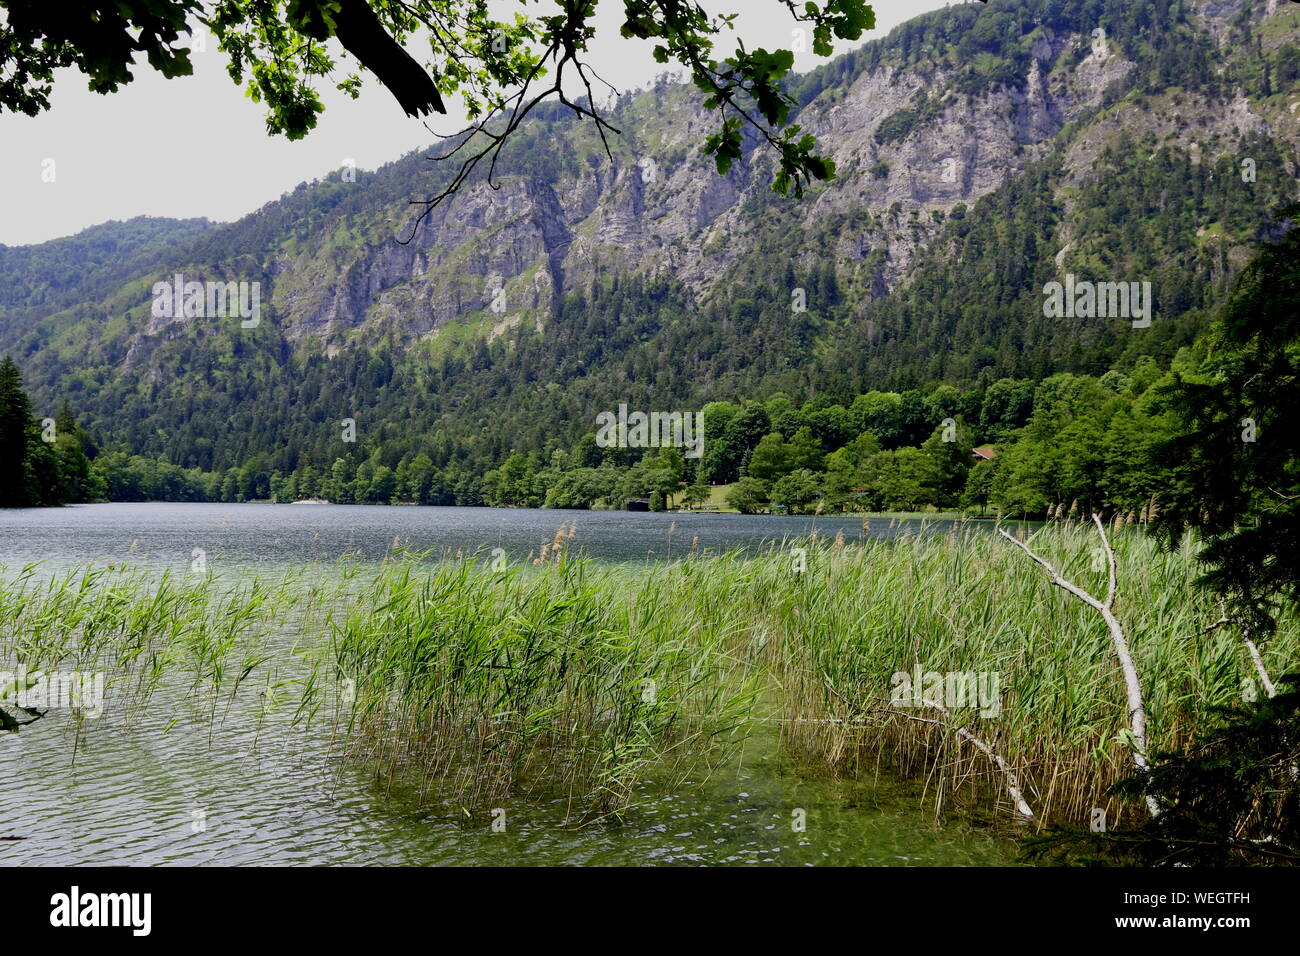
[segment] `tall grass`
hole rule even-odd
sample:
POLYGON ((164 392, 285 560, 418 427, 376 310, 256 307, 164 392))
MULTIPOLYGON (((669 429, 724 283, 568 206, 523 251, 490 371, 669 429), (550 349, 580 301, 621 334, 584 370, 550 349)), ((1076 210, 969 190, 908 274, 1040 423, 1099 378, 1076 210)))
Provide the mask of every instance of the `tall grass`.
MULTIPOLYGON (((920 666, 922 670, 994 672, 1001 678, 1001 713, 981 718, 972 707, 950 716, 985 740, 1015 767, 1039 818, 1086 823, 1093 807, 1105 808, 1114 823, 1125 809, 1102 795, 1109 785, 1132 770, 1122 680, 1104 624, 1096 612, 1051 586, 1045 574, 1009 543, 980 532, 956 529, 947 534, 920 533, 867 541, 859 548, 813 547, 805 574, 791 574, 789 563, 774 558, 723 574, 704 586, 720 601, 744 606, 751 619, 768 622, 777 649, 770 660, 790 746, 840 772, 853 773, 880 764, 927 777, 938 807, 956 790, 1002 799, 1003 781, 986 759, 943 728, 889 712, 890 676, 920 666)), ((1137 530, 1115 536, 1120 582, 1116 611, 1127 630, 1146 698, 1152 751, 1178 747, 1211 718, 1212 708, 1238 700, 1254 671, 1238 636, 1225 629, 1201 633, 1221 613, 1216 603, 1193 587, 1197 571, 1192 545, 1167 554, 1137 530)), ((1099 542, 1090 525, 1058 525, 1034 535, 1034 547, 1067 577, 1095 593, 1105 594, 1105 565, 1094 563, 1099 542)), ((1294 615, 1287 615, 1264 656, 1274 676, 1295 665, 1300 633, 1294 615)))
POLYGON ((386 567, 333 626, 332 646, 339 679, 356 688, 351 736, 387 780, 412 782, 471 807, 538 790, 564 792, 576 817, 613 810, 625 802, 651 769, 679 778, 707 771, 751 713, 754 695, 753 671, 729 653, 726 635, 684 611, 671 570, 652 573, 635 588, 611 570, 568 561, 538 571, 495 573, 472 561, 426 569, 406 562, 386 567))
MULTIPOLYGON (((210 721, 239 698, 289 702, 298 718, 334 735, 386 785, 465 809, 492 807, 511 797, 560 796, 578 821, 623 807, 648 779, 668 788, 707 773, 727 758, 757 721, 776 721, 790 755, 832 774, 891 772, 922 778, 937 813, 954 800, 981 807, 1005 800, 1001 781, 984 756, 956 737, 947 721, 968 726, 1013 766, 1039 819, 1084 822, 1093 807, 1105 807, 1114 823, 1128 810, 1102 795, 1130 767, 1122 681, 1101 618, 1057 589, 1011 544, 979 530, 955 528, 852 543, 814 539, 775 545, 762 555, 686 556, 673 563, 610 566, 571 559, 566 547, 502 572, 488 562, 395 554, 381 566, 353 564, 267 577, 190 576, 94 567, 55 575, 34 567, 0 575, 0 665, 106 671, 124 721, 170 682, 210 721), (997 672, 1001 687, 1000 713, 983 718, 971 707, 926 724, 887 706, 892 673, 923 670, 997 672)), ((1114 535, 1121 580, 1116 612, 1126 627, 1147 702, 1152 750, 1178 747, 1211 718, 1213 707, 1237 699, 1253 671, 1237 636, 1224 628, 1203 632, 1220 612, 1192 583, 1197 573, 1193 545, 1165 554, 1137 530, 1114 535)), ((1035 534, 1033 547, 1079 585, 1104 591, 1104 571, 1092 558, 1099 541, 1087 526, 1061 524, 1035 534)), ((1263 654, 1274 677, 1297 661, 1300 626, 1287 615, 1263 654)))
MULTIPOLYGON (((114 712, 127 726, 165 682, 176 686, 192 708, 214 718, 220 701, 232 702, 246 681, 275 671, 275 654, 285 648, 278 637, 288 632, 305 633, 321 626, 322 584, 306 582, 299 572, 286 573, 269 580, 257 577, 226 579, 215 576, 153 571, 128 567, 88 567, 51 573, 38 565, 29 565, 10 575, 0 571, 0 667, 10 670, 21 664, 29 671, 105 672, 114 712)), ((334 581, 328 589, 336 593, 341 583, 334 581)))

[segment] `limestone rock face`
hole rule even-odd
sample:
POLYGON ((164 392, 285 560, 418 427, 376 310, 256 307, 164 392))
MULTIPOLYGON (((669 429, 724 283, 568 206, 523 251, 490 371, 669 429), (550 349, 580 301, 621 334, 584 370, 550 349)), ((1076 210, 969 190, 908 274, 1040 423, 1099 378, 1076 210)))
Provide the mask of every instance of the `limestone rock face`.
MULTIPOLYGON (((353 343, 406 345, 435 341, 452 324, 468 325, 470 334, 492 339, 525 322, 545 331, 560 299, 617 274, 670 275, 698 300, 719 293, 782 202, 771 197, 773 154, 749 132, 743 161, 721 176, 699 149, 718 119, 701 108, 697 91, 683 83, 662 82, 620 101, 613 115, 619 128, 608 157, 590 125, 558 112, 541 123, 525 153, 504 149, 491 185, 481 175, 431 211, 411 236, 412 200, 434 194, 446 175, 430 167, 424 151, 348 183, 335 178, 305 187, 204 239, 212 249, 224 231, 236 252, 178 262, 188 277, 260 281, 264 314, 289 346, 333 355, 353 343)), ((832 262, 844 286, 860 298, 880 297, 907 280, 911 264, 958 204, 970 205, 1058 149, 1064 166, 1059 198, 1066 208, 1106 147, 1124 136, 1178 141, 1194 156, 1217 138, 1263 133, 1300 144, 1300 94, 1256 103, 1239 90, 1227 101, 1189 92, 1171 94, 1168 103, 1124 96, 1140 65, 1102 30, 1063 33, 1040 24, 1014 42, 1023 71, 1009 79, 971 86, 969 65, 952 48, 929 51, 927 60, 904 69, 888 58, 827 86, 798 111, 797 121, 837 163, 837 179, 812 189, 799 204, 798 229, 809 238, 791 253, 799 264, 832 262)), ((142 277, 103 307, 108 314, 126 315, 129 340, 113 353, 129 369, 147 365, 153 345, 178 334, 191 319, 152 317, 138 287, 163 275, 142 277)), ((1236 23, 1288 16, 1290 4, 1249 4, 1244 0, 1193 0, 1191 16, 1208 46, 1224 42, 1236 23)), ((1061 250, 1066 256, 1072 239, 1067 215, 1061 250)))
MULTIPOLYGON (((275 254, 265 267, 273 282, 272 311, 286 338, 336 346, 381 333, 408 342, 433 337, 451 321, 481 321, 484 334, 492 338, 526 318, 544 329, 559 296, 580 292, 599 278, 618 272, 669 273, 698 297, 709 296, 733 263, 752 247, 756 216, 767 206, 773 158, 750 136, 744 162, 720 176, 697 149, 716 123, 685 85, 662 83, 641 94, 611 159, 603 154, 590 130, 560 123, 555 135, 569 137, 586 158, 550 177, 512 166, 508 150, 502 157, 496 189, 477 181, 433 210, 407 246, 379 232, 353 247, 325 246, 275 254)), ((1243 95, 1224 110, 1205 100, 1187 104, 1176 121, 1168 112, 1104 108, 1107 95, 1120 96, 1136 65, 1100 28, 1089 34, 1057 34, 1042 26, 1025 40, 1030 54, 1023 79, 974 94, 961 91, 952 63, 921 72, 885 63, 814 99, 798 116, 804 129, 818 136, 840 170, 837 179, 804 200, 804 226, 814 234, 824 219, 864 210, 862 229, 837 231, 833 247, 807 249, 806 259, 830 256, 851 272, 872 256, 873 267, 855 277, 860 293, 879 297, 904 280, 913 257, 958 203, 971 204, 1049 153, 1066 124, 1077 124, 1065 161, 1073 185, 1086 178, 1099 152, 1121 132, 1201 125, 1205 133, 1267 129, 1267 124, 1243 95), (903 135, 882 133, 882 125, 910 112, 917 117, 903 135)), ((1196 11, 1212 37, 1241 10, 1239 2, 1201 2, 1196 11)), ((384 229, 400 232, 402 210, 388 209, 384 229)))

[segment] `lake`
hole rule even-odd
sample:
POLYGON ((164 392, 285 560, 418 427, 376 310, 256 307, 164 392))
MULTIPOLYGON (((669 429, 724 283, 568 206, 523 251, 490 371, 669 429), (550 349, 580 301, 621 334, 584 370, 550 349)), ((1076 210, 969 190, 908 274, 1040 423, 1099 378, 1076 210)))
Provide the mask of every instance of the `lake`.
MULTIPOLYGON (((850 780, 803 773, 782 753, 774 725, 757 726, 739 756, 708 779, 667 791, 648 778, 622 818, 578 827, 568 824, 562 801, 508 802, 500 809, 508 825, 496 831, 484 813, 469 817, 382 786, 324 730, 294 728, 283 711, 266 710, 253 694, 242 694, 211 720, 178 688, 165 688, 143 713, 130 714, 110 694, 103 718, 80 722, 59 711, 17 733, 0 733, 0 826, 0 846, 0 865, 113 864, 686 865, 991 865, 1012 862, 1017 847, 1004 828, 955 821, 939 826, 921 786, 881 776, 850 780)), ((199 547, 211 566, 234 575, 330 563, 344 553, 380 560, 394 544, 451 554, 503 548, 512 561, 527 559, 566 521, 575 524, 574 549, 599 560, 621 562, 679 557, 692 547, 720 552, 808 534, 856 538, 863 532, 860 518, 793 518, 712 514, 651 514, 367 506, 159 503, 0 511, 0 563, 8 576, 34 560, 56 566, 108 562, 184 570, 199 547)), ((869 534, 891 536, 921 524, 871 518, 869 534)), ((293 673, 287 647, 276 672, 293 673)), ((937 533, 952 524, 930 522, 937 533)))
MULTIPOLYGON (((411 506, 166 503, 111 503, 44 509, 0 509, 0 563, 12 566, 52 559, 61 563, 111 560, 188 567, 194 548, 202 549, 209 561, 224 559, 239 565, 277 565, 334 560, 345 554, 372 560, 382 559, 396 541, 412 550, 470 554, 502 547, 511 562, 536 554, 562 524, 572 523, 576 530, 569 551, 605 561, 656 560, 683 556, 695 540, 697 551, 721 552, 736 548, 756 549, 765 544, 805 536, 812 532, 831 539, 841 532, 849 542, 863 534, 863 518, 839 516, 798 517, 712 513, 649 513, 411 506)), ((866 518, 869 535, 887 538, 923 528, 920 519, 866 518)), ((950 519, 929 519, 923 525, 930 532, 944 533, 958 523, 950 519)), ((992 526, 988 521, 967 521, 966 526, 992 526)))

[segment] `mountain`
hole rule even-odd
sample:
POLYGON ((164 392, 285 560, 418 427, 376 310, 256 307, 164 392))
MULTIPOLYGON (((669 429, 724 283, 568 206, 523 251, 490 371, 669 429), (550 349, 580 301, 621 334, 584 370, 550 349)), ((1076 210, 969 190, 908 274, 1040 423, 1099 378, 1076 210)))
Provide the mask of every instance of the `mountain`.
POLYGON ((795 400, 844 401, 872 389, 986 388, 997 380, 1131 367, 1147 355, 1163 365, 1194 339, 1300 176, 1300 4, 1238 0, 997 0, 931 12, 793 82, 798 121, 837 162, 838 178, 795 201, 771 194, 772 159, 750 138, 743 162, 721 177, 697 150, 715 125, 689 87, 665 77, 613 105, 612 163, 589 126, 558 107, 538 112, 504 151, 493 188, 480 176, 431 213, 411 240, 411 200, 435 195, 452 172, 420 151, 373 172, 340 173, 306 185, 231 225, 136 219, 31 248, 0 249, 0 352, 14 353, 39 411, 69 401, 99 444, 212 470, 247 464, 286 473, 379 454, 389 466, 422 451, 439 467, 479 474, 517 451, 547 454, 593 430, 596 413, 613 408, 684 409, 784 392, 795 400), (1155 315, 1148 329, 1117 319, 1045 318, 1043 286, 1066 280, 1150 283, 1155 315), (259 282, 262 321, 153 315, 153 285, 178 273, 191 280, 259 282), (357 420, 357 444, 341 443, 339 422, 357 420))
POLYGON ((124 222, 112 221, 86 229, 75 236, 30 246, 8 247, 0 243, 0 319, 16 332, 28 321, 39 319, 73 305, 108 295, 121 284, 123 275, 131 276, 153 268, 170 247, 186 246, 216 224, 206 219, 179 220, 140 216, 124 222))

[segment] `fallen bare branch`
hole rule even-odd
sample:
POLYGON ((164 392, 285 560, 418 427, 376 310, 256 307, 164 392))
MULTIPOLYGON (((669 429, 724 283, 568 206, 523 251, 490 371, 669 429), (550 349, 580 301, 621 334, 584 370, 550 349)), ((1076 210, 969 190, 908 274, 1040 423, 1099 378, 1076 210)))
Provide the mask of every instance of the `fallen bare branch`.
MULTIPOLYGON (((955 724, 949 711, 938 702, 928 701, 926 705, 942 713, 946 720, 937 720, 886 707, 875 707, 871 713, 880 713, 937 726, 950 730, 984 754, 1005 777, 1007 789, 1017 813, 1026 821, 1036 821, 1036 817, 1024 798, 1019 782, 1011 765, 988 745, 963 725, 955 724)), ((859 706, 848 701, 826 682, 825 686, 833 694, 860 711, 859 706)))
MULTIPOLYGON (((1063 589, 1096 610, 1106 623, 1125 681, 1130 730, 1134 745, 1130 748, 1135 766, 1141 771, 1148 770, 1147 720, 1141 688, 1127 637, 1112 609, 1117 590, 1116 559, 1099 515, 1094 513, 1093 518, 1099 532, 1107 559, 1108 573, 1107 597, 1103 601, 1066 579, 1048 562, 1019 540, 1001 528, 998 533, 1023 551, 1051 575, 1052 584, 1063 589)), ((1146 801, 1152 817, 1159 816, 1159 806, 1154 797, 1147 794, 1146 801)))

